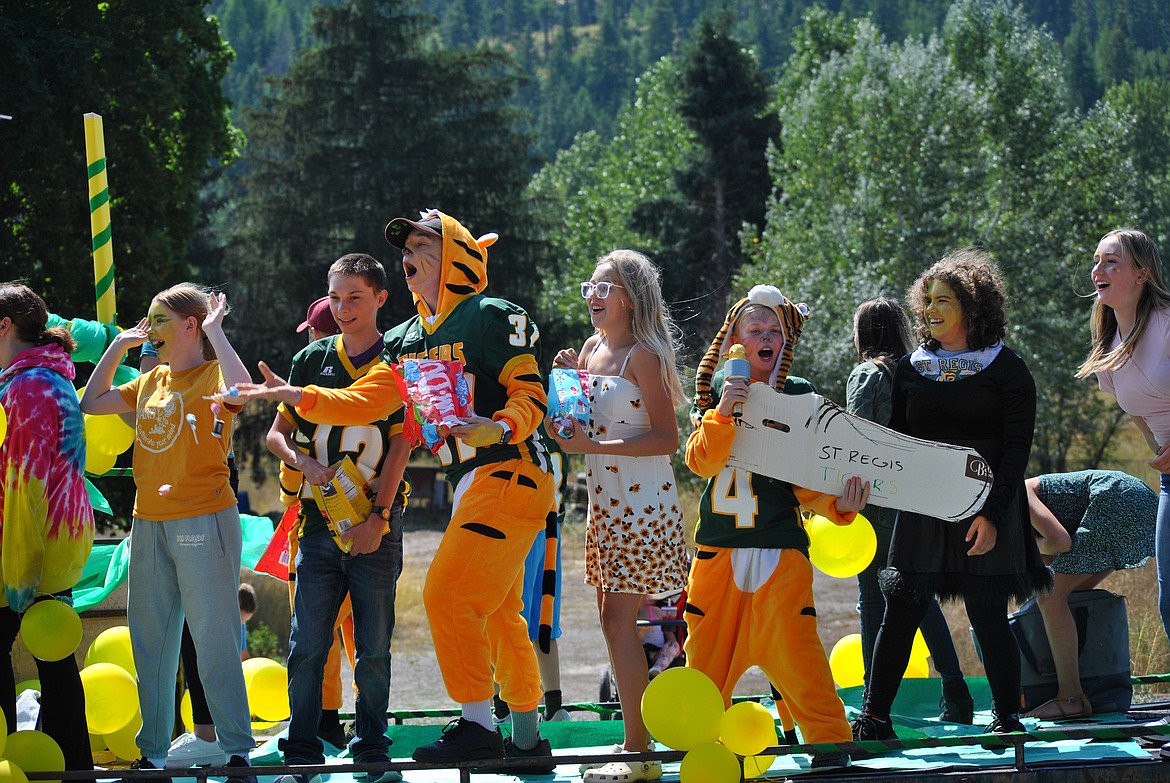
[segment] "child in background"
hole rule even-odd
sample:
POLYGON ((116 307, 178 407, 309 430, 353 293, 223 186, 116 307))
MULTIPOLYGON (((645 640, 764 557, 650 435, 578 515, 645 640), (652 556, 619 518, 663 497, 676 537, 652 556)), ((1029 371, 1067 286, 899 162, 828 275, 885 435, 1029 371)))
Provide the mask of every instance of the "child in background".
MULTIPOLYGON (((182 734, 172 742, 169 748, 166 761, 168 768, 186 768, 194 766, 221 766, 228 760, 217 744, 216 731, 198 669, 198 658, 188 624, 183 624, 181 649, 182 671, 191 700, 193 731, 182 734)), ((248 659, 246 623, 251 619, 257 608, 255 591, 251 584, 241 582, 238 592, 238 599, 242 641, 240 656, 241 662, 248 659)))
MULTIPOLYGON (((561 688, 558 640, 563 635, 560 623, 562 588, 561 530, 565 517, 565 496, 567 485, 567 459, 554 442, 538 429, 538 436, 545 442, 556 484, 556 502, 546 518, 546 528, 538 533, 525 562, 523 581, 523 613, 536 656, 544 695, 544 711, 541 721, 567 721, 572 719, 564 708, 561 688)), ((510 708, 497 694, 493 699, 494 721, 500 724, 510 713, 510 708)))
POLYGON ((229 758, 226 766, 237 768, 228 783, 256 783, 247 758, 254 743, 240 657, 242 641, 240 625, 222 619, 237 614, 242 531, 234 492, 229 483, 228 455, 234 418, 240 407, 225 396, 227 389, 250 378, 223 331, 226 297, 187 282, 162 291, 152 299, 146 318, 116 336, 95 369, 81 401, 82 410, 93 415, 136 412, 133 470, 137 490, 132 524, 128 616, 143 724, 136 741, 144 756, 134 763, 139 769, 161 769, 166 763, 175 718, 173 677, 178 665, 182 623, 187 620, 203 661, 202 677, 221 751, 229 758), (128 350, 149 340, 157 350, 161 364, 126 384, 113 388, 114 372, 128 350))
MULTIPOLYGON (((645 752, 651 745, 641 714, 641 699, 648 682, 647 660, 638 634, 637 617, 645 597, 675 592, 685 586, 687 559, 682 515, 669 456, 678 450, 678 430, 673 408, 686 401, 676 362, 676 332, 662 298, 659 271, 642 253, 619 249, 599 259, 590 281, 580 284, 596 333, 585 342, 579 355, 572 348, 558 352, 553 367, 582 369, 589 372, 590 428, 582 435, 576 423, 566 439, 548 430, 566 453, 585 453, 590 507, 586 536, 586 583, 595 587, 601 624, 618 688, 624 722, 624 742, 615 752, 645 752)), ((618 762, 582 766, 585 783, 615 780, 628 781, 657 780, 662 774, 660 762, 618 762)))
MULTIPOLYGON (((697 425, 686 443, 687 467, 708 481, 700 500, 695 556, 691 570, 686 611, 688 634, 685 647, 688 665, 712 677, 728 705, 738 680, 749 667, 757 664, 781 693, 806 743, 848 742, 852 737, 817 629, 808 536, 803 527, 801 512, 805 507, 839 524, 850 524, 869 498, 869 485, 855 476, 846 481, 840 498, 726 465, 736 436, 735 408, 746 401, 751 383, 765 383, 780 393, 798 395, 814 391, 808 380, 789 376, 794 349, 807 316, 807 306, 792 303, 773 286, 756 286, 729 310, 724 326, 715 337, 696 373, 696 398, 692 416, 697 425), (734 344, 743 344, 751 370, 750 377, 726 377, 715 366, 734 344)), ((849 766, 849 756, 840 752, 814 753, 813 769, 849 766)), ((812 459, 813 455, 793 455, 793 459, 812 459)))
POLYGON ((651 680, 671 666, 681 653, 677 631, 672 627, 662 623, 676 619, 676 606, 672 598, 655 600, 648 595, 639 614, 639 620, 648 620, 649 624, 639 626, 639 634, 650 665, 649 676, 651 680))

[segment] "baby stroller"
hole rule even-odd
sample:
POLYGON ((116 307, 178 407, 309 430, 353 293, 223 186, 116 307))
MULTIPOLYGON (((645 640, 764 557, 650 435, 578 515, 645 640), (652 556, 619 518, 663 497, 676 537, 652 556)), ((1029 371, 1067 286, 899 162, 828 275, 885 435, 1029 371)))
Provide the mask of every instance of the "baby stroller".
MULTIPOLYGON (((686 634, 686 626, 683 613, 686 602, 686 590, 681 590, 658 599, 647 598, 640 613, 637 623, 649 669, 649 676, 652 680, 665 669, 685 665, 685 654, 682 649, 686 634)), ((601 673, 599 688, 599 703, 617 707, 618 697, 616 680, 608 666, 601 673)), ((621 712, 602 715, 602 719, 621 719, 621 712)))

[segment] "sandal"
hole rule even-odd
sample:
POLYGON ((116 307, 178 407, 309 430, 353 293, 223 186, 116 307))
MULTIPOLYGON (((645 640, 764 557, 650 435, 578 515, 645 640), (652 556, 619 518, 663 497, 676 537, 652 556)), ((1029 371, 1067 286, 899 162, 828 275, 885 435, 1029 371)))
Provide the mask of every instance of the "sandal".
MULTIPOLYGON (((612 762, 593 762, 591 763, 583 763, 579 765, 579 774, 583 775, 588 771, 594 769, 599 769, 612 762)), ((622 743, 615 743, 612 749, 612 753, 616 755, 626 752, 622 743)))
POLYGON ((614 761, 598 769, 592 769, 585 772, 582 777, 583 783, 635 783, 639 781, 655 781, 660 779, 663 775, 661 762, 657 761, 630 762, 622 761, 614 761))
POLYGON ((1042 704, 1024 715, 1025 717, 1056 721, 1091 717, 1093 713, 1091 704, 1083 693, 1072 697, 1062 699, 1054 698, 1042 704))

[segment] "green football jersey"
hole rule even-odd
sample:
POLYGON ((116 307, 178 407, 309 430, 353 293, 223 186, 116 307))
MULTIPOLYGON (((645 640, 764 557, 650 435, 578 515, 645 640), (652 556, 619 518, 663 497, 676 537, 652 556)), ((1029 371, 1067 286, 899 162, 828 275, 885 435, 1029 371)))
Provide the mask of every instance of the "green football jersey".
MULTIPOLYGON (((341 425, 315 424, 302 417, 292 408, 281 404, 281 412, 294 423, 293 441, 298 448, 323 465, 333 465, 348 455, 374 492, 388 448, 389 437, 402 433, 402 409, 388 418, 360 425, 341 425)), ((302 387, 311 384, 326 388, 346 388, 383 360, 379 356, 361 367, 354 367, 340 334, 312 342, 295 355, 289 375, 290 383, 302 387)), ((313 498, 307 481, 302 483, 300 496, 303 518, 302 537, 327 526, 313 498)), ((405 504, 410 490, 405 475, 393 505, 405 504)))
MULTIPOLYGON (((801 523, 799 502, 790 483, 726 465, 718 474, 710 479, 701 497, 699 507, 699 521, 695 536, 696 543, 707 546, 729 548, 791 548, 808 553, 809 538, 801 523)), ((783 393, 795 395, 815 392, 815 388, 805 379, 789 376, 783 393)), ((724 378, 721 370, 713 377, 712 390, 717 405, 724 378)), ((807 459, 812 455, 792 455, 796 459, 807 459)))
MULTIPOLYGON (((508 404, 507 379, 519 360, 528 358, 538 363, 540 358, 539 330, 522 308, 505 300, 478 295, 466 298, 429 334, 418 315, 387 332, 385 359, 396 364, 408 359, 454 360, 461 361, 476 415, 489 419, 508 404)), ((550 469, 547 449, 541 439, 533 435, 520 442, 474 448, 453 437, 448 437, 437 454, 449 481, 454 487, 468 471, 480 466, 519 458, 537 464, 548 473, 550 469)), ((543 378, 523 379, 543 389, 543 378)), ((547 409, 546 403, 539 402, 542 411, 547 409)))

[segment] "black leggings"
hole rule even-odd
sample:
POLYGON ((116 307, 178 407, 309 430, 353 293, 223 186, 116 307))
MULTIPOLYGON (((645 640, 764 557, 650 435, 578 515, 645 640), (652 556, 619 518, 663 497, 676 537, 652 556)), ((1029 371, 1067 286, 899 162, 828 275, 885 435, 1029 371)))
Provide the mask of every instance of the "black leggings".
POLYGON ((203 686, 199 675, 196 649, 188 625, 184 622, 182 632, 180 652, 184 677, 186 681, 187 689, 191 695, 193 722, 198 725, 209 725, 214 723, 211 715, 203 686))
MULTIPOLYGON (((50 662, 35 659, 36 666, 41 684, 41 699, 40 722, 42 730, 57 742, 64 752, 66 770, 92 770, 93 766, 85 714, 84 693, 75 657, 71 654, 58 661, 50 662)), ((0 665, 0 704, 8 721, 9 731, 16 731, 16 706, 15 679, 11 661, 11 649, 19 632, 21 616, 7 606, 0 608, 0 647, 9 656, 4 665, 0 665)), ((62 591, 63 596, 72 591, 62 591)))
MULTIPOLYGON (((876 640, 869 688, 865 699, 864 710, 880 718, 888 717, 911 653, 914 635, 932 602, 916 602, 899 596, 887 594, 884 618, 876 640)), ((992 694, 994 712, 1000 716, 1017 715, 1020 709, 1020 679, 1021 675, 1020 652, 1007 618, 1007 603, 1005 599, 965 603, 966 612, 981 648, 982 659, 992 694)))

